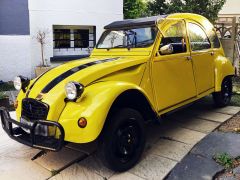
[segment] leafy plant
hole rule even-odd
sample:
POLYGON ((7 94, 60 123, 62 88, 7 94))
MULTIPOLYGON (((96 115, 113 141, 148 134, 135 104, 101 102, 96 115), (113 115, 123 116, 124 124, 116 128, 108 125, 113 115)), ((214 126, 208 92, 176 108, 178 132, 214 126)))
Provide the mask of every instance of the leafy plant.
POLYGON ((233 168, 234 164, 234 160, 229 154, 225 153, 221 153, 216 155, 215 156, 214 158, 216 162, 225 167, 225 169, 228 169, 233 168))
POLYGON ((146 3, 141 0, 124 0, 124 8, 123 6, 124 18, 127 19, 134 19, 140 17, 146 16, 145 14, 147 6, 146 7, 146 3))
POLYGON ((3 91, 7 91, 14 90, 15 89, 13 83, 9 82, 3 82, 1 83, 0 84, 0 92, 3 91))
POLYGON ((0 92, 0 99, 4 99, 8 97, 5 92, 0 92))

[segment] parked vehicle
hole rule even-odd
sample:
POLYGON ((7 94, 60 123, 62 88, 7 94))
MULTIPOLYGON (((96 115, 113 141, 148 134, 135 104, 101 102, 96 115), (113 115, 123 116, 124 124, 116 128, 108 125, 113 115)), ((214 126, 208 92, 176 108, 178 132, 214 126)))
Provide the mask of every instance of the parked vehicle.
POLYGON ((212 24, 204 17, 194 14, 175 14, 130 20, 117 21, 105 26, 105 30, 90 57, 64 64, 52 69, 31 81, 21 76, 15 78, 14 82, 16 89, 20 90, 16 105, 17 120, 11 119, 8 112, 2 108, 1 113, 3 127, 10 137, 22 143, 35 148, 59 151, 67 142, 82 143, 88 143, 96 140, 99 141, 99 154, 106 166, 115 171, 126 171, 135 165, 139 160, 144 149, 145 141, 145 123, 149 120, 155 119, 168 112, 190 103, 212 93, 215 104, 220 107, 228 105, 231 99, 232 89, 232 81, 235 71, 230 61, 225 57, 224 52, 212 24))

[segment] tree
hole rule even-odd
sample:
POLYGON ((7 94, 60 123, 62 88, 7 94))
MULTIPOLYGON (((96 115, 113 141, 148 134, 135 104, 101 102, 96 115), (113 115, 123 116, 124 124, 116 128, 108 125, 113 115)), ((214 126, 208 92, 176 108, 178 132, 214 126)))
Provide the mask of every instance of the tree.
POLYGON ((146 3, 145 3, 141 0, 124 0, 124 8, 123 6, 124 18, 127 19, 132 19, 145 16, 146 8, 146 3))
POLYGON ((38 30, 35 37, 34 37, 40 45, 41 51, 41 56, 42 66, 47 66, 45 65, 44 56, 44 47, 47 42, 46 41, 46 37, 48 33, 48 31, 46 30, 38 30))
POLYGON ((153 16, 156 15, 162 15, 167 13, 168 6, 167 5, 166 0, 152 0, 154 1, 149 1, 147 4, 147 9, 149 14, 153 16))
POLYGON ((167 14, 179 12, 186 12, 200 14, 204 16, 213 22, 217 19, 219 11, 221 10, 226 1, 227 0, 167 0, 169 1, 163 0, 153 0, 148 3, 148 9, 151 14, 152 15, 163 14, 167 14))

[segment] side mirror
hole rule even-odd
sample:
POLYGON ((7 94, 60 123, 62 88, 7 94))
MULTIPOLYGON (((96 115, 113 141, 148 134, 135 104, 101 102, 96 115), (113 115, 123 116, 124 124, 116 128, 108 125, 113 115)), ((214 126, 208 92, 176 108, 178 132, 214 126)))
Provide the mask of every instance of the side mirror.
POLYGON ((173 46, 172 44, 167 44, 169 45, 163 45, 165 46, 161 47, 159 51, 161 55, 166 55, 173 54, 174 51, 173 46))

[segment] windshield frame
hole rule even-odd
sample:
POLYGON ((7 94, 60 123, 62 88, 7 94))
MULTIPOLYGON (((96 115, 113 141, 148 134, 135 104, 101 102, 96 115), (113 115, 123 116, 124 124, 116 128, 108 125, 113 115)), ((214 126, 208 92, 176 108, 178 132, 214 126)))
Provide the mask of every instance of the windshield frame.
POLYGON ((95 47, 95 48, 99 50, 104 49, 110 50, 111 49, 139 49, 148 48, 154 45, 157 38, 159 32, 159 28, 155 25, 149 26, 150 25, 146 25, 142 26, 132 26, 132 27, 130 26, 126 28, 127 27, 122 28, 112 29, 107 29, 103 32, 98 41, 95 47), (106 33, 113 31, 119 31, 123 30, 123 31, 127 30, 136 29, 140 29, 142 28, 155 28, 155 35, 153 42, 146 46, 142 47, 133 47, 131 46, 127 47, 129 46, 121 47, 101 47, 103 48, 98 47, 100 43, 103 39, 104 38, 106 37, 106 33))

